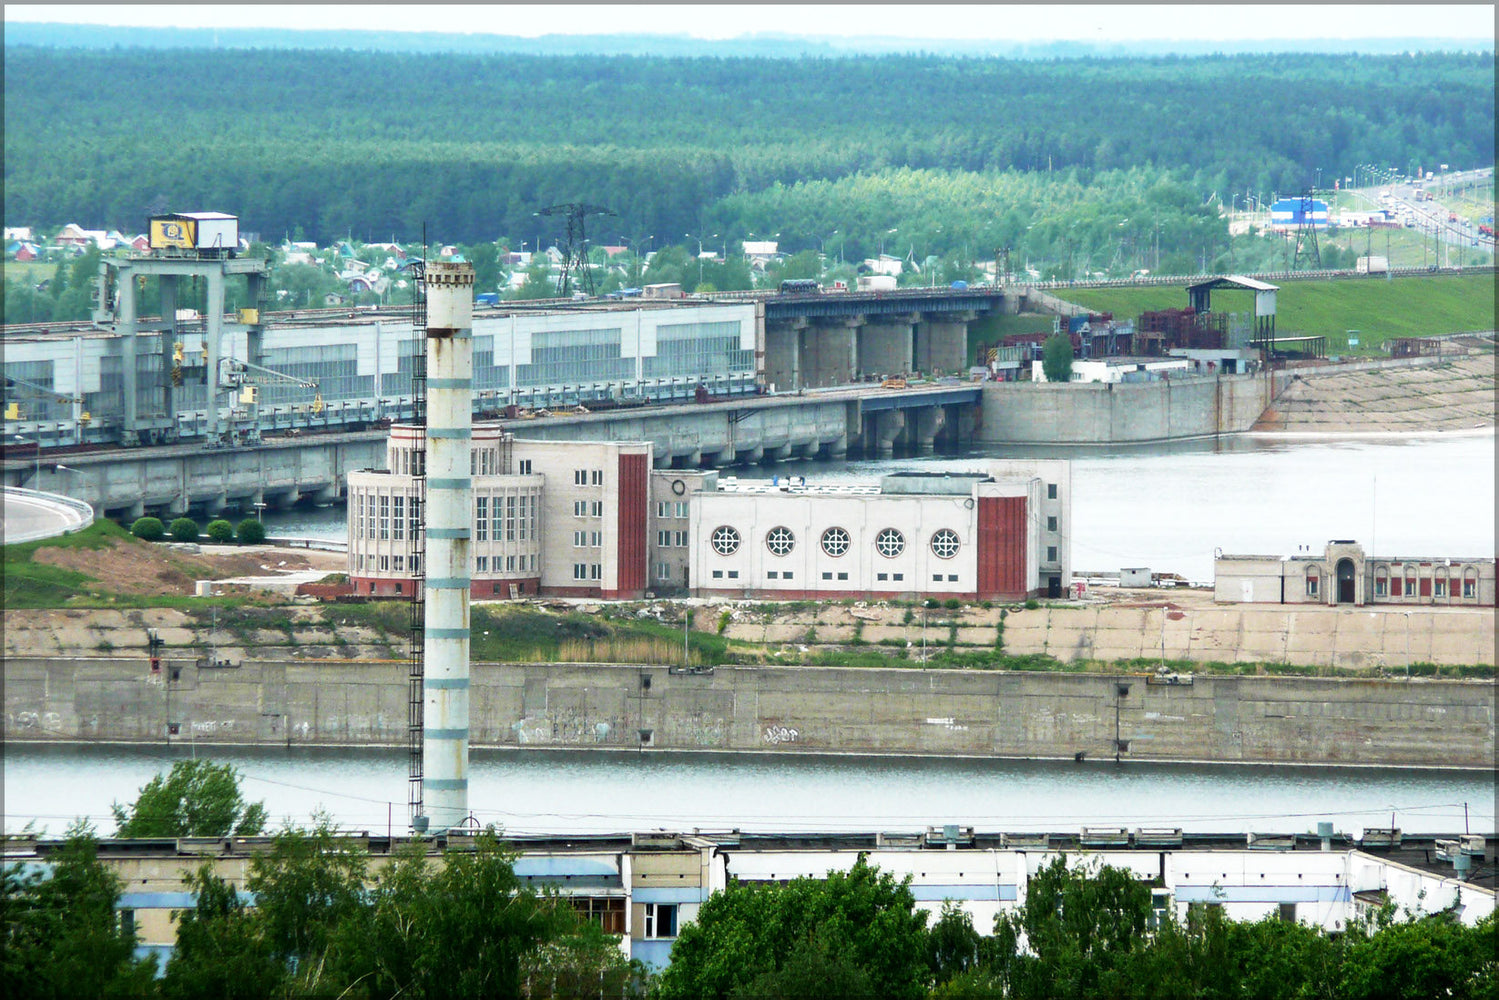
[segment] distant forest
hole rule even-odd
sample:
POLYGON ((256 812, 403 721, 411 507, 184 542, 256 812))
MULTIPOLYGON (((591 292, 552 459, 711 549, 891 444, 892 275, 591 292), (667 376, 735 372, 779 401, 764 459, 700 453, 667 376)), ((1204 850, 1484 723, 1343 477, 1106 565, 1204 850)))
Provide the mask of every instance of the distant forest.
POLYGON ((72 49, 6 46, 4 220, 46 227, 70 222, 139 232, 154 211, 219 210, 240 214, 243 228, 265 237, 391 239, 471 243, 503 239, 513 247, 559 238, 557 223, 533 214, 554 203, 585 200, 617 212, 590 227, 597 240, 713 245, 778 236, 785 250, 824 249, 854 257, 878 251, 985 256, 1002 244, 1036 256, 1104 237, 1210 259, 1228 240, 1213 204, 1297 192, 1319 179, 1324 187, 1367 162, 1407 170, 1492 164, 1495 150, 1495 68, 1492 54, 1265 55, 1033 61, 904 55, 798 59, 398 54, 324 50, 72 49))

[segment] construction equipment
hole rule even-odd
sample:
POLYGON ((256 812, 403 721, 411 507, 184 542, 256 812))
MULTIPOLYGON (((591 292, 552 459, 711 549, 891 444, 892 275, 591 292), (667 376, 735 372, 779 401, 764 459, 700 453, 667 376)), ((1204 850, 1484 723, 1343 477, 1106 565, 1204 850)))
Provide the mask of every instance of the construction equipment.
MULTIPOLYGON (((18 421, 27 419, 18 399, 25 400, 36 400, 71 405, 80 405, 84 402, 81 397, 68 395, 16 377, 6 376, 4 380, 4 419, 8 421, 18 421)), ((85 411, 79 415, 79 423, 88 424, 91 419, 89 412, 85 411)))
POLYGON ((207 447, 214 448, 257 443, 261 438, 259 420, 260 388, 265 385, 288 384, 315 390, 310 409, 311 414, 316 415, 324 411, 325 405, 316 380, 301 378, 238 359, 227 358, 220 361, 220 376, 217 384, 216 403, 225 396, 229 397, 229 419, 227 433, 217 438, 211 438, 205 442, 207 447))

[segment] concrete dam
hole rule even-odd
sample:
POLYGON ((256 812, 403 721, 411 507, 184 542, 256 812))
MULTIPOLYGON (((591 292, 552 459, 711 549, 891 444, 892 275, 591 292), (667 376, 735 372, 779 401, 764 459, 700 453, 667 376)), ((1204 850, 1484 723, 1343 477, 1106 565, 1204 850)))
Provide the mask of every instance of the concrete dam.
MULTIPOLYGON (((471 684, 471 742, 476 746, 638 750, 660 749, 802 753, 857 753, 1039 758, 1087 757, 1128 760, 1490 768, 1494 751, 1494 684, 1493 680, 1353 679, 1227 675, 1172 676, 943 670, 736 666, 696 672, 637 665, 474 663, 471 684)), ((405 745, 407 717, 405 661, 248 660, 230 667, 170 658, 153 672, 145 659, 12 657, 5 661, 5 738, 15 740, 92 740, 164 743, 299 745, 405 745)))

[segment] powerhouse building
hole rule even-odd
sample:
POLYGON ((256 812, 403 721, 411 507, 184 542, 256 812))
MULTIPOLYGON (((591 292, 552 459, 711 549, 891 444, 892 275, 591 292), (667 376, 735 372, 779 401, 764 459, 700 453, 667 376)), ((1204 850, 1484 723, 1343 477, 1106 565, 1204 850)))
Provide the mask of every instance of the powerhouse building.
MULTIPOLYGON (((970 473, 894 473, 875 483, 810 485, 798 477, 749 482, 709 471, 654 470, 650 442, 526 441, 495 425, 480 423, 472 431, 471 597, 489 600, 542 595, 633 600, 649 593, 770 599, 906 598, 922 595, 974 600, 1061 596, 1070 584, 1070 465, 1064 461, 993 461, 970 473)), ((371 596, 411 596, 422 574, 421 428, 397 425, 388 438, 386 469, 355 472, 348 476, 349 577, 356 593, 371 596)))
POLYGON ((690 578, 697 595, 773 599, 905 598, 919 595, 974 600, 1061 596, 1070 584, 1070 464, 1064 461, 992 461, 982 471, 949 473, 895 473, 869 485, 809 485, 799 477, 753 482, 724 479, 693 498, 690 578))
MULTIPOLYGON (((133 337, 117 330, 5 331, 3 374, 37 388, 4 422, 3 433, 40 441, 45 446, 118 441, 126 413, 124 365, 135 364, 139 416, 162 429, 148 443, 201 438, 208 433, 210 407, 224 410, 236 425, 270 433, 297 428, 361 427, 382 419, 411 419, 413 361, 424 349, 409 309, 280 315, 265 324, 259 310, 245 310, 220 325, 219 343, 210 350, 205 319, 190 309, 165 320, 137 320, 133 337), (209 358, 246 360, 316 387, 271 379, 258 386, 254 398, 225 395, 220 372, 208 372, 209 358)), ((634 301, 629 307, 614 303, 548 310, 476 309, 473 321, 474 413, 495 413, 506 406, 559 407, 604 400, 689 401, 700 384, 714 394, 753 394, 763 365, 763 321, 757 321, 755 304, 696 304, 634 301)))

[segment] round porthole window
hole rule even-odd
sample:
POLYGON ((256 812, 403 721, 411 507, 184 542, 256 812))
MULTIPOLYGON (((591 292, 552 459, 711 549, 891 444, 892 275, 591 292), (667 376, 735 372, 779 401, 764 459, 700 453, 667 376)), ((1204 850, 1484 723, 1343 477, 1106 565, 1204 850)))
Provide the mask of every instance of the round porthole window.
POLYGON ((826 530, 821 537, 821 545, 824 552, 828 555, 834 557, 839 557, 846 553, 850 547, 851 541, 849 533, 841 527, 833 527, 826 530))
POLYGON ((731 555, 736 552, 740 544, 740 534, 735 528, 728 526, 721 526, 713 530, 711 537, 711 545, 716 553, 723 556, 731 555))
POLYGON ((795 536, 791 530, 783 526, 778 526, 768 532, 766 538, 766 546, 772 554, 782 556, 790 553, 795 545, 795 536))
POLYGON ((896 557, 903 552, 905 545, 904 537, 899 530, 892 528, 881 529, 876 537, 875 546, 879 554, 888 558, 896 557))
POLYGON ((960 547, 959 537, 955 531, 944 528, 934 533, 931 540, 931 548, 934 554, 940 558, 949 559, 956 555, 960 547))

